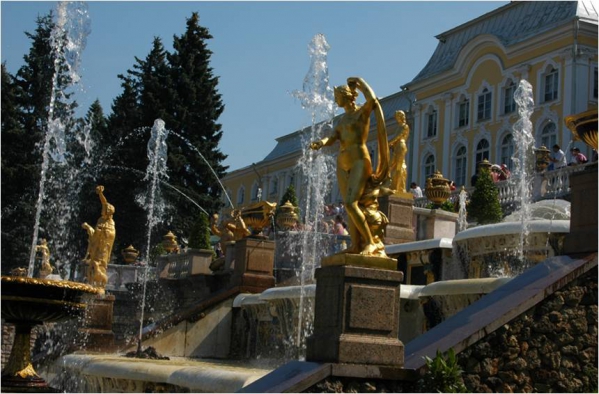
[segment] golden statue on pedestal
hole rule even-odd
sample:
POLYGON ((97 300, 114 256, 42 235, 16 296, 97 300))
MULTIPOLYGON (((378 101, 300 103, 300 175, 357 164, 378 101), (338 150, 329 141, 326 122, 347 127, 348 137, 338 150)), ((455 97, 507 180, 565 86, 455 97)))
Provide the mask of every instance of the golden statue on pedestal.
POLYGON ((399 127, 398 135, 388 143, 393 150, 393 155, 391 159, 391 189, 394 189, 398 193, 406 193, 407 166, 405 160, 407 152, 407 146, 406 142, 409 136, 410 129, 406 121, 406 116, 404 111, 399 110, 395 112, 395 118, 399 127))
POLYGON ((83 261, 87 265, 86 276, 87 282, 92 285, 104 289, 107 283, 107 266, 110 260, 113 245, 116 233, 113 217, 115 210, 114 206, 108 203, 103 193, 105 186, 96 186, 96 192, 99 197, 102 207, 101 216, 98 220, 95 229, 86 223, 82 223, 82 228, 86 230, 88 234, 88 247, 83 261))
POLYGON ((234 242, 242 239, 250 235, 251 233, 241 216, 241 211, 235 208, 231 213, 229 218, 224 219, 219 225, 218 222, 219 218, 218 214, 214 213, 211 219, 210 228, 213 234, 220 237, 221 249, 226 257, 226 250, 228 246, 234 244, 234 242))
POLYGON ((50 263, 50 253, 49 248, 47 244, 47 240, 45 238, 40 240, 40 244, 36 246, 36 252, 40 252, 42 256, 42 261, 39 273, 39 277, 43 279, 52 274, 53 268, 50 263))
POLYGON ((389 181, 389 151, 385 123, 381 106, 371 88, 362 78, 350 77, 347 81, 347 85, 335 87, 334 92, 336 104, 346 110, 331 133, 320 140, 310 143, 310 148, 316 150, 339 141, 340 149, 337 159, 337 175, 338 183, 348 217, 348 225, 352 245, 341 253, 357 254, 368 256, 386 257, 382 237, 388 220, 384 214, 378 210, 377 198, 394 192, 382 186, 389 181), (373 111, 376 117, 379 158, 377 171, 373 172, 371 157, 366 145, 370 127, 370 116, 373 111), (363 93, 366 101, 361 107, 356 104, 357 90, 363 93))

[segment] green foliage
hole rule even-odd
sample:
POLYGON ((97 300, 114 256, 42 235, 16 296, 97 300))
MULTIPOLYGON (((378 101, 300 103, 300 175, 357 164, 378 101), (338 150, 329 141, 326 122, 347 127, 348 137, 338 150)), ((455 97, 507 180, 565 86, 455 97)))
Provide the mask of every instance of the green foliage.
POLYGON ((227 168, 221 164, 227 156, 220 152, 218 145, 222 136, 221 125, 216 122, 225 108, 217 89, 218 78, 214 76, 210 63, 211 52, 207 46, 207 41, 212 38, 207 29, 199 25, 199 17, 196 12, 187 20, 184 34, 173 36, 173 51, 167 51, 160 38, 154 38, 150 53, 144 58, 136 57, 133 67, 120 76, 122 92, 114 101, 107 128, 113 148, 104 163, 130 169, 130 174, 104 172, 103 180, 107 190, 114 190, 115 200, 110 202, 117 208, 115 219, 119 241, 125 244, 144 244, 146 214, 136 201, 136 196, 145 193, 148 187, 143 178, 148 162, 146 148, 150 129, 156 119, 161 118, 170 134, 167 139, 168 151, 167 165, 169 174, 168 182, 173 188, 160 188, 167 203, 167 211, 163 217, 169 217, 154 228, 156 234, 164 233, 169 228, 177 228, 182 234, 190 234, 196 223, 197 204, 208 212, 217 212, 222 205, 220 197, 222 190, 218 180, 224 177, 227 168), (123 220, 117 220, 118 212, 127 212, 123 220))
POLYGON ((438 350, 434 359, 425 356, 427 371, 418 382, 421 392, 427 392, 431 393, 435 392, 446 393, 464 393, 468 391, 464 384, 461 376, 463 372, 459 366, 454 350, 450 348, 445 356, 438 350))
POLYGON ((426 205, 427 210, 428 209, 440 209, 449 212, 455 213, 456 211, 454 202, 450 200, 448 200, 443 203, 437 207, 434 203, 430 203, 426 205))
POLYGON ((469 217, 475 220, 479 225, 497 223, 501 221, 503 217, 503 213, 499 201, 499 192, 493 181, 489 171, 486 169, 481 169, 468 207, 468 213, 469 217))
POLYGON ((197 217, 194 225, 191 230, 189 238, 189 242, 188 246, 191 248, 200 249, 211 249, 210 238, 209 222, 207 216, 201 212, 197 217))

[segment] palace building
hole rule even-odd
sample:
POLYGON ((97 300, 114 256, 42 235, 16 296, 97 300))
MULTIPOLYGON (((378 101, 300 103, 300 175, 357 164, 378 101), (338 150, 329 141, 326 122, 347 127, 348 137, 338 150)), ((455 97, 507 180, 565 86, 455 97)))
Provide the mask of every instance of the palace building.
MULTIPOLYGON (((511 167, 511 157, 514 151, 512 128, 519 117, 514 95, 520 80, 525 79, 532 85, 535 107, 531 118, 536 146, 552 147, 557 142, 564 151, 575 144, 589 159, 592 153, 583 141, 573 142, 571 133, 564 123, 564 117, 597 108, 598 86, 598 9, 590 0, 578 1, 531 1, 513 2, 436 36, 438 45, 425 67, 397 93, 380 99, 387 125, 389 139, 394 137, 398 128, 393 114, 398 110, 406 112, 411 131, 408 143, 408 185, 412 180, 423 186, 427 178, 437 170, 460 186, 470 186, 470 178, 475 172, 477 163, 484 159, 511 167)), ((222 180, 235 207, 240 208, 257 201, 261 190, 261 199, 278 203, 289 185, 294 184, 297 196, 301 202, 303 181, 296 165, 306 144, 302 137, 308 130, 303 129, 276 139, 277 145, 262 161, 232 171, 222 180)), ((373 121, 369 143, 371 154, 376 163, 376 129, 373 121)), ((340 196, 334 184, 327 203, 340 202, 340 196)))

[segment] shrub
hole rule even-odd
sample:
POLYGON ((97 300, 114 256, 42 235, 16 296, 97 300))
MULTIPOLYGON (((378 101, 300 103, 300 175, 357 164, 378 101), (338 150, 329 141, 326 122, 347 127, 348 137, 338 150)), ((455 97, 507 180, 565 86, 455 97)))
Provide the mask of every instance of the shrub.
POLYGON ((425 357, 427 371, 418 382, 421 392, 427 392, 432 393, 436 392, 447 393, 463 393, 468 391, 462 380, 462 374, 463 372, 459 366, 454 350, 451 347, 446 354, 446 358, 438 349, 434 359, 430 359, 429 357, 425 357))
POLYGON ((499 201, 499 192, 492 179, 489 171, 485 168, 481 169, 476 183, 474 192, 472 194, 470 202, 467 209, 469 217, 475 220, 479 224, 486 224, 497 223, 501 221, 503 217, 503 213, 499 201))

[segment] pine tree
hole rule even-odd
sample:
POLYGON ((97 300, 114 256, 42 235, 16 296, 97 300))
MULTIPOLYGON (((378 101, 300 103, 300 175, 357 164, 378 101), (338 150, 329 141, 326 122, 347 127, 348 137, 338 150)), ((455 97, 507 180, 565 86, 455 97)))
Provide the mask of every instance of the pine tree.
POLYGON ((486 224, 497 223, 501 221, 503 217, 503 213, 499 201, 499 192, 493 181, 489 169, 481 168, 479 174, 471 200, 467 207, 468 217, 474 219, 478 224, 482 225, 486 224))
POLYGON ((207 215, 203 213, 199 213, 195 218, 195 222, 191 230, 189 237, 189 242, 188 246, 191 248, 200 249, 211 249, 210 237, 209 222, 207 215))

